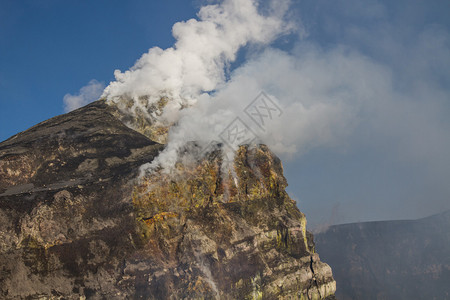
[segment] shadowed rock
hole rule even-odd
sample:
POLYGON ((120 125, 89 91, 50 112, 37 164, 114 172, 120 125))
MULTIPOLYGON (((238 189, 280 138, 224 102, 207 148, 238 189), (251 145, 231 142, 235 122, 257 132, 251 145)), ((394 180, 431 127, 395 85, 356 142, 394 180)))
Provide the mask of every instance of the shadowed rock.
POLYGON ((316 235, 317 249, 325 260, 332 266, 334 275, 338 284, 337 295, 341 300, 348 299, 450 299, 450 211, 444 213, 419 220, 389 221, 358 223, 332 226, 326 231, 316 235))

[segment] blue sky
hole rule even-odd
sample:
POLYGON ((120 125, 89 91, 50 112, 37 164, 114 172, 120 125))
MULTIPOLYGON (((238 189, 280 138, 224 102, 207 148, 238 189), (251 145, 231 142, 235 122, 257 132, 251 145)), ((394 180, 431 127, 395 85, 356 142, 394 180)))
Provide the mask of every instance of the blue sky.
POLYGON ((92 79, 107 83, 114 79, 113 72, 116 68, 127 69, 149 48, 155 45, 166 48, 172 45, 171 27, 175 22, 195 16, 197 7, 188 1, 55 1, 50 0, 34 1, 20 1, 6 0, 0 2, 0 141, 39 122, 59 114, 63 113, 63 98, 66 93, 75 93, 92 79))
MULTIPOLYGON (((447 117, 450 109, 450 2, 443 0, 422 1, 328 0, 295 0, 291 10, 291 17, 301 28, 295 33, 281 38, 272 46, 288 53, 299 65, 285 81, 312 80, 316 95, 292 89, 300 97, 342 97, 343 115, 336 123, 341 130, 332 131, 326 142, 313 140, 310 145, 293 154, 282 156, 291 195, 306 214, 311 226, 356 221, 423 217, 450 208, 450 188, 447 183, 450 175, 450 122, 447 117)), ((126 70, 152 46, 169 47, 174 43, 171 30, 173 23, 195 17, 202 1, 171 0, 163 1, 80 1, 58 0, 22 1, 4 0, 0 2, 0 141, 39 122, 64 112, 63 98, 68 93, 75 94, 93 78, 107 85, 113 78, 114 69, 126 70)), ((252 56, 251 49, 246 49, 233 68, 252 56)), ((317 131, 315 135, 329 135, 328 131, 317 131)), ((274 55, 281 63, 282 55, 274 55)), ((274 74, 278 64, 274 60, 274 74)), ((253 68, 265 66, 261 62, 253 68)), ((287 91, 279 95, 290 95, 287 91)))

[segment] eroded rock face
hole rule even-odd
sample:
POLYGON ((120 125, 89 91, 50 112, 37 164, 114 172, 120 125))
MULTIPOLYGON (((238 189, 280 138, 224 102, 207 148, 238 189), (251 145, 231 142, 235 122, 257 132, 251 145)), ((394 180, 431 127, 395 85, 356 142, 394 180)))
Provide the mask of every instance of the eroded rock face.
MULTIPOLYGON (((330 268, 319 260, 310 237, 306 231, 306 219, 285 191, 286 181, 282 174, 281 162, 263 145, 255 148, 241 147, 236 156, 233 171, 225 172, 221 166, 221 159, 217 152, 196 163, 177 165, 178 175, 155 174, 144 179, 135 191, 133 199, 144 243, 150 246, 144 251, 152 250, 155 261, 149 264, 144 274, 160 273, 167 287, 162 297, 174 295, 178 298, 188 295, 192 297, 207 296, 233 299, 262 297, 270 299, 284 297, 324 298, 334 294, 335 287, 330 268), (167 266, 165 271, 161 273, 161 265, 167 266)), ((156 292, 149 285, 143 293, 152 294, 156 292)), ((158 282, 158 277, 149 277, 150 281, 158 282)))
POLYGON ((221 168, 221 155, 217 151, 198 161, 177 164, 176 175, 158 172, 137 181, 139 166, 154 159, 164 146, 127 127, 115 117, 116 110, 99 101, 74 112, 48 120, 0 144, 0 297, 5 299, 80 298, 126 299, 131 298, 154 299, 178 298, 263 299, 334 299, 335 284, 329 266, 321 262, 314 250, 312 236, 306 230, 306 219, 285 191, 286 184, 280 160, 264 146, 239 148, 232 171, 221 168))

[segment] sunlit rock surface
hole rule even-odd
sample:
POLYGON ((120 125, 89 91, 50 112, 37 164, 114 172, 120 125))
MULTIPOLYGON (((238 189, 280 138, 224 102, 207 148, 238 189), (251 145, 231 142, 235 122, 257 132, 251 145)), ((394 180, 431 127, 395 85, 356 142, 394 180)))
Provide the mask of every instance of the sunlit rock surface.
MULTIPOLYGON (((195 161, 180 161, 171 176, 160 170, 139 180, 139 166, 154 159, 164 146, 127 127, 118 118, 119 109, 98 101, 74 112, 51 119, 0 143, 0 299, 127 299, 131 298, 142 299, 334 299, 335 283, 329 266, 320 261, 314 250, 312 235, 306 231, 306 219, 285 191, 286 184, 280 160, 265 146, 240 147, 231 169, 222 168, 220 150, 211 153, 205 158, 195 161)), ((141 133, 151 136, 157 133, 147 123, 141 133)))

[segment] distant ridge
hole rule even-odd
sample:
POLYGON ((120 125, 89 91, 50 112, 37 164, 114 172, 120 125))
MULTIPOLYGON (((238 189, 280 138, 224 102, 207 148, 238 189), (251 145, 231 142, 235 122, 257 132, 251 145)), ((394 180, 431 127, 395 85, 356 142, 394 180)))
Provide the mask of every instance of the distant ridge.
POLYGON ((445 212, 428 217, 416 220, 382 221, 346 224, 331 226, 324 232, 315 234, 316 249, 320 253, 323 260, 331 265, 337 284, 336 298, 343 300, 348 299, 450 299, 450 210, 445 212))

